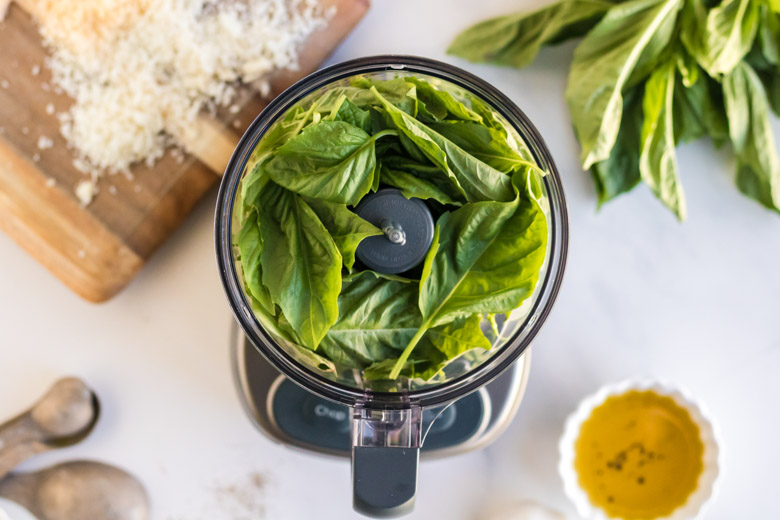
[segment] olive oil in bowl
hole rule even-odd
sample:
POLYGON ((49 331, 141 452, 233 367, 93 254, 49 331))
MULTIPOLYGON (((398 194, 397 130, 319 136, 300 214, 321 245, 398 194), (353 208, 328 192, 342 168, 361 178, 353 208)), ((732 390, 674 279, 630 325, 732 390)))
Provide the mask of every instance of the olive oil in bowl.
POLYGON ((698 517, 712 495, 719 470, 719 451, 712 425, 697 406, 679 391, 653 382, 637 383, 626 382, 600 390, 583 401, 578 409, 569 419, 560 445, 561 455, 560 469, 567 495, 574 501, 581 516, 591 519, 652 520, 686 520, 698 517))
POLYGON ((575 467, 580 485, 584 489, 591 501, 613 518, 654 519, 666 516, 685 503, 697 486, 698 478, 702 471, 703 446, 699 436, 699 429, 686 410, 675 403, 673 399, 649 391, 630 391, 624 394, 610 397, 593 411, 589 419, 584 422, 575 446, 575 467))

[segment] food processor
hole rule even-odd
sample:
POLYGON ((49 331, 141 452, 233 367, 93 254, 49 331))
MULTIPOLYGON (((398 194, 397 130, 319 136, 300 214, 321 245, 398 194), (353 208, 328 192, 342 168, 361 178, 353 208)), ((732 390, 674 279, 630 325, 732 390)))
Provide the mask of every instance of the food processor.
MULTIPOLYGON (((234 373, 243 405, 255 424, 271 438, 296 447, 320 453, 351 457, 355 510, 369 516, 384 517, 406 514, 413 508, 419 456, 447 455, 481 447, 493 440, 514 416, 527 380, 530 358, 524 353, 548 316, 562 281, 568 242, 567 212, 560 178, 547 148, 537 130, 519 108, 495 88, 475 76, 453 66, 425 58, 393 55, 357 59, 325 68, 296 83, 269 104, 246 131, 230 161, 219 190, 215 227, 218 267, 229 302, 238 323, 231 342, 234 373), (273 125, 298 104, 344 85, 357 76, 370 79, 422 78, 462 100, 476 98, 497 112, 509 134, 525 143, 543 172, 541 203, 548 224, 547 251, 536 288, 519 308, 493 321, 498 333, 490 350, 475 349, 462 354, 429 380, 402 377, 392 380, 375 381, 364 377, 361 371, 325 364, 320 357, 284 339, 254 311, 242 283, 233 238, 241 224, 234 211, 242 180, 253 152, 273 125)), ((417 257, 431 229, 423 206, 415 209, 390 199, 401 195, 382 188, 367 197, 353 210, 382 229, 385 236, 372 237, 374 246, 365 239, 357 258, 376 271, 391 274, 408 269, 415 263, 408 258, 379 254, 388 241, 407 248, 417 257)), ((484 319, 483 328, 492 326, 484 319)))

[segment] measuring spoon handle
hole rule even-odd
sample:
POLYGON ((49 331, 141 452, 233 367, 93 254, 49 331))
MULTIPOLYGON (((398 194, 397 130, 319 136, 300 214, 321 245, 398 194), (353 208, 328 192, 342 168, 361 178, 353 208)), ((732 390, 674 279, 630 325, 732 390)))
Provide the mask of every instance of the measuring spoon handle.
POLYGON ((47 520, 40 508, 36 496, 40 475, 35 473, 9 475, 0 481, 0 498, 4 498, 20 505, 26 509, 39 520, 47 520))
POLYGON ((30 442, 18 443, 11 447, 0 450, 0 479, 4 478, 23 462, 30 458, 53 448, 45 443, 34 441, 30 442))
POLYGON ((24 413, 0 425, 0 479, 9 473, 19 464, 28 458, 47 449, 46 445, 42 443, 44 435, 29 413, 24 413))

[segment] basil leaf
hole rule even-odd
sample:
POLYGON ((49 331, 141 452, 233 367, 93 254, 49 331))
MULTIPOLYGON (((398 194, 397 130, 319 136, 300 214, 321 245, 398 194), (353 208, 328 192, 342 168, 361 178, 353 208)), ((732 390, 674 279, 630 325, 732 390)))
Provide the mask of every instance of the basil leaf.
POLYGON ((383 163, 380 172, 380 178, 382 183, 398 188, 406 198, 419 198, 425 200, 432 199, 444 204, 462 206, 462 196, 458 189, 451 184, 450 180, 438 168, 432 167, 425 167, 417 169, 415 173, 390 168, 383 163))
POLYGON ((721 146, 728 138, 728 123, 722 96, 722 90, 719 84, 704 74, 694 85, 686 88, 681 81, 676 82, 674 97, 674 130, 676 143, 693 141, 707 135, 711 137, 717 146, 721 146))
POLYGON ((449 361, 468 350, 477 348, 487 350, 491 349, 491 343, 485 336, 481 329, 481 315, 477 314, 473 314, 467 317, 457 319, 447 324, 432 329, 428 331, 427 336, 432 345, 445 355, 449 361))
POLYGON ((509 312, 517 307, 533 293, 545 255, 547 238, 547 222, 539 206, 533 198, 526 199, 525 190, 533 171, 515 173, 514 181, 522 186, 524 196, 519 195, 510 203, 482 202, 469 204, 451 213, 446 213, 439 218, 431 247, 425 259, 420 285, 419 305, 423 319, 422 325, 398 359, 390 376, 396 378, 418 342, 429 329, 472 313, 490 313, 509 312))
POLYGON ((448 175, 464 192, 469 202, 491 200, 508 202, 513 199, 513 191, 510 178, 471 155, 437 132, 413 118, 390 103, 372 86, 372 90, 382 104, 390 120, 399 133, 407 138, 435 165, 448 175))
POLYGON ((333 240, 315 213, 301 197, 273 183, 268 183, 258 196, 258 205, 263 209, 258 214, 260 234, 263 246, 259 257, 263 267, 262 282, 268 289, 274 303, 278 304, 305 346, 315 350, 329 328, 335 323, 338 317, 337 298, 341 288, 341 276, 342 258, 333 240))
POLYGON ((339 320, 327 333, 321 344, 322 350, 336 363, 352 367, 361 368, 375 362, 398 357, 399 351, 414 336, 421 322, 421 317, 416 307, 417 293, 417 285, 383 277, 371 271, 364 271, 344 281, 341 293, 338 298, 339 320))
POLYGON ((376 161, 374 144, 377 139, 386 135, 394 135, 394 131, 387 131, 371 136, 362 129, 341 121, 322 121, 309 127, 277 149, 273 157, 264 166, 265 171, 274 182, 296 193, 333 202, 354 205, 371 189, 375 172, 376 161))
POLYGON ((267 176, 263 170, 263 164, 271 154, 272 151, 300 133, 311 121, 317 106, 315 102, 309 109, 304 111, 301 107, 297 107, 287 113, 278 121, 272 125, 251 155, 244 170, 250 172, 241 180, 240 197, 238 203, 240 207, 248 207, 254 204, 258 194, 268 180, 267 176))
POLYGON ((689 53, 681 49, 676 55, 676 61, 677 69, 681 76, 683 85, 686 87, 691 87, 698 81, 700 68, 695 58, 689 53))
POLYGON ((761 82, 754 70, 744 62, 736 66, 733 71, 723 78, 723 90, 729 123, 729 133, 737 158, 737 171, 736 180, 738 188, 745 194, 771 209, 780 210, 780 162, 778 158, 774 137, 768 115, 769 104, 761 82))
POLYGON ((582 148, 581 159, 584 168, 588 168, 597 162, 607 159, 617 137, 622 113, 622 91, 642 57, 644 63, 652 63, 656 57, 653 53, 646 55, 642 53, 647 47, 658 53, 666 46, 663 37, 670 37, 682 0, 632 0, 613 7, 606 15, 585 37, 575 52, 570 72, 566 96, 577 136, 582 148))
POLYGON ((639 163, 641 132, 643 117, 642 104, 644 85, 639 85, 629 90, 624 96, 624 105, 619 133, 608 158, 593 165, 590 171, 596 185, 599 206, 621 194, 634 188, 640 181, 639 163))
POLYGON ((246 291, 264 310, 272 316, 275 312, 275 307, 268 289, 262 282, 262 267, 260 259, 262 248, 262 244, 258 221, 257 211, 252 211, 247 217, 242 226, 237 238, 237 244, 241 269, 246 291))
POLYGON ((531 161, 535 160, 526 142, 519 136, 517 132, 512 126, 508 124, 504 118, 474 95, 469 97, 473 110, 481 116, 483 124, 496 131, 502 140, 506 141, 506 145, 522 158, 531 161))
POLYGON ((765 90, 768 102, 772 110, 776 115, 780 116, 780 77, 777 73, 771 72, 769 73, 756 71, 761 80, 765 90))
POLYGON ((347 270, 351 271, 355 261, 355 252, 360 242, 365 238, 382 234, 381 230, 348 209, 345 204, 339 204, 312 198, 305 198, 306 202, 318 217, 330 234, 342 257, 344 265, 347 270))
POLYGON ((448 121, 439 123, 430 123, 429 127, 465 151, 486 164, 504 173, 509 173, 525 166, 531 166, 536 167, 535 163, 523 158, 507 144, 507 139, 502 136, 501 132, 480 123, 463 121, 448 121))
POLYGON ((564 0, 529 13, 518 13, 491 19, 479 23, 460 33, 446 52, 474 62, 486 62, 522 68, 532 62, 542 45, 559 42, 569 38, 579 37, 593 26, 614 3, 598 0, 564 0))
POLYGON ((336 121, 342 121, 352 125, 361 129, 367 133, 372 133, 372 119, 369 111, 360 108, 348 99, 346 95, 342 95, 337 105, 331 112, 330 119, 336 121))
POLYGON ((375 96, 371 93, 370 88, 374 85, 388 101, 401 110, 415 117, 417 110, 416 86, 400 78, 384 81, 372 81, 364 78, 353 80, 350 86, 336 87, 328 90, 316 102, 317 110, 329 113, 338 107, 341 97, 345 97, 356 106, 363 109, 379 105, 375 96))
POLYGON ((772 12, 763 4, 760 8, 760 20, 758 32, 757 42, 761 50, 761 53, 768 63, 776 67, 780 64, 780 18, 776 13, 772 12))
POLYGON ((745 56, 750 51, 759 23, 758 3, 754 0, 725 0, 719 5, 708 10, 702 0, 688 0, 683 16, 681 38, 688 51, 695 56, 703 68, 712 76, 716 76, 729 73, 745 56))
POLYGON ((666 66, 656 70, 645 84, 643 103, 644 122, 642 127, 640 151, 640 172, 642 180, 652 189, 654 193, 668 208, 672 210, 680 221, 686 219, 686 209, 684 195, 678 172, 675 150, 673 119, 674 109, 673 105, 676 70, 676 65, 670 61, 666 66))
POLYGON ((481 122, 481 116, 467 107, 462 103, 454 98, 449 92, 439 90, 434 87, 428 82, 413 77, 406 80, 416 86, 416 93, 418 101, 421 102, 426 111, 434 121, 440 121, 446 118, 452 118, 460 120, 473 121, 481 122))

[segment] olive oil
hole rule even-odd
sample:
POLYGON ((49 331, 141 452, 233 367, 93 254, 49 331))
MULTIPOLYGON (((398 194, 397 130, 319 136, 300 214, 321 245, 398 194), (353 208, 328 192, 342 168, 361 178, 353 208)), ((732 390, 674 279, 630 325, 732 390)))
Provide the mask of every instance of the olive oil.
POLYGON ((703 467, 702 458, 704 450, 697 425, 691 418, 689 413, 671 398, 652 391, 630 391, 610 398, 592 411, 591 416, 583 423, 575 447, 575 467, 580 485, 593 504, 601 508, 610 517, 632 520, 649 520, 667 516, 683 504, 695 489, 703 467))

